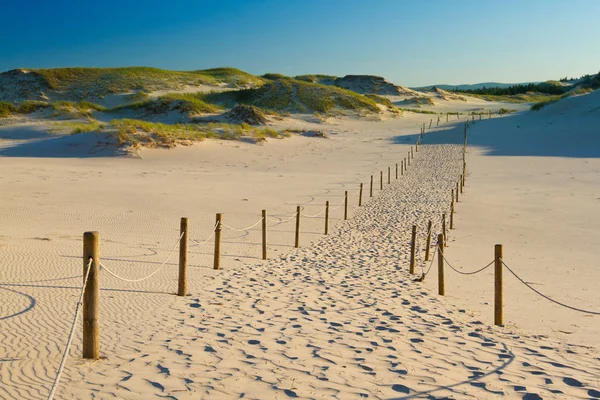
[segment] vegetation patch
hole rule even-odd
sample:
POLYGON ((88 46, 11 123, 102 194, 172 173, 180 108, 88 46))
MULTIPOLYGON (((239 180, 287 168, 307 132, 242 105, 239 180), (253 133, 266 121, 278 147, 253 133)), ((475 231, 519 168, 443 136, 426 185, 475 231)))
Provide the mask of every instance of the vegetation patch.
POLYGON ((220 112, 222 108, 214 104, 207 103, 203 99, 204 95, 200 93, 196 94, 185 94, 174 93, 167 94, 156 99, 149 99, 133 103, 123 105, 107 110, 109 112, 115 112, 121 110, 141 110, 151 114, 163 114, 172 111, 177 111, 191 115, 220 112))
POLYGON ((89 118, 87 122, 58 122, 54 123, 54 129, 51 129, 51 132, 58 134, 62 134, 66 133, 71 134, 76 134, 89 132, 96 131, 104 129, 106 125, 96 120, 89 118))
POLYGON ((166 124, 130 119, 111 120, 110 127, 114 128, 119 145, 130 146, 134 148, 149 147, 172 148, 179 144, 188 145, 209 138, 214 138, 228 140, 240 140, 246 138, 256 143, 271 138, 278 138, 286 136, 271 128, 265 128, 253 127, 248 124, 232 124, 220 123, 198 124, 166 124))
POLYGON ((401 111, 411 112, 415 113, 428 114, 437 114, 436 112, 427 110, 423 110, 414 108, 397 108, 401 111))
POLYGON ((233 92, 207 94, 206 101, 231 106, 238 104, 254 105, 267 110, 295 112, 322 113, 327 113, 336 108, 358 111, 365 111, 378 113, 379 109, 373 100, 357 93, 341 88, 302 81, 276 74, 269 74, 262 76, 269 80, 259 88, 242 90, 233 92))

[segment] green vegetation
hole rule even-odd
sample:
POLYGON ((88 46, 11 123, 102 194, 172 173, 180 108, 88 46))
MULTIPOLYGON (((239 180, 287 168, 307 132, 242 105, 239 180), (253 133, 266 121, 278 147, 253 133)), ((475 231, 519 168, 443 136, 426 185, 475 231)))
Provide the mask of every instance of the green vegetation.
POLYGON ((87 122, 57 122, 53 125, 57 128, 51 130, 52 132, 57 134, 62 133, 76 134, 90 132, 103 129, 106 125, 96 120, 89 118, 87 122))
POLYGON ((514 85, 504 88, 495 87, 491 88, 483 87, 479 89, 465 89, 461 90, 457 88, 451 91, 458 93, 463 93, 484 95, 505 96, 512 96, 521 94, 525 94, 533 92, 538 93, 542 93, 552 95, 562 94, 569 90, 569 87, 562 86, 559 82, 553 81, 555 82, 550 81, 537 84, 532 83, 528 84, 520 84, 514 85))
POLYGON ((127 109, 136 110, 141 110, 153 114, 161 114, 176 110, 190 115, 194 115, 206 113, 214 113, 219 112, 222 108, 214 104, 207 103, 202 99, 206 97, 202 92, 197 94, 171 93, 162 96, 156 99, 149 99, 133 103, 122 105, 105 111, 110 112, 114 112, 127 109))
POLYGON ((67 101, 60 101, 49 103, 49 106, 53 108, 55 112, 55 116, 66 116, 71 118, 90 117, 94 112, 99 111, 106 111, 106 108, 100 105, 85 100, 77 102, 67 101))
POLYGON ((0 103, 0 118, 5 118, 10 116, 17 111, 14 105, 8 102, 4 101, 3 101, 1 102, 0 103))
POLYGON ((427 110, 423 110, 415 108, 398 108, 398 110, 403 111, 416 113, 427 114, 437 114, 436 112, 427 110))
POLYGON ((227 140, 236 140, 247 138, 255 142, 260 142, 269 138, 280 138, 286 136, 271 128, 265 128, 253 127, 247 124, 232 124, 220 123, 198 124, 171 124, 155 123, 146 121, 129 119, 118 119, 110 122, 110 126, 116 130, 116 134, 119 145, 126 145, 134 148, 145 147, 158 147, 171 148, 179 144, 186 145, 209 138, 215 138, 227 140))
POLYGON ((384 106, 388 108, 388 110, 394 113, 400 113, 400 111, 390 100, 386 98, 373 93, 369 93, 371 94, 365 94, 364 96, 371 99, 372 100, 376 103, 384 106))
POLYGON ((218 68, 188 72, 184 71, 172 71, 146 67, 126 67, 122 68, 64 68, 31 70, 40 76, 51 90, 68 91, 82 99, 86 98, 99 97, 114 93, 124 93, 133 91, 174 90, 181 89, 187 85, 230 83, 235 85, 262 84, 263 80, 245 72, 232 68, 218 68))
POLYGON ((309 75, 300 75, 295 77, 294 79, 308 82, 313 83, 317 83, 327 85, 334 85, 337 78, 337 76, 317 74, 313 74, 309 75))
POLYGON ((560 100, 569 96, 570 95, 566 94, 564 95, 560 95, 552 96, 548 97, 543 100, 538 102, 533 105, 532 104, 531 110, 533 110, 537 111, 544 107, 548 105, 556 102, 560 100))
POLYGON ((193 73, 211 77, 218 83, 226 83, 233 84, 236 86, 249 86, 247 85, 259 86, 264 83, 264 79, 253 75, 235 68, 225 67, 216 68, 194 71, 193 73))
POLYGON ((529 93, 514 95, 491 95, 471 94, 470 92, 469 96, 479 98, 488 101, 500 102, 513 103, 523 103, 540 102, 553 96, 551 95, 539 93, 529 93))
POLYGON ((205 101, 213 103, 224 104, 230 107, 238 103, 252 105, 268 110, 281 111, 288 111, 328 113, 336 108, 359 111, 364 110, 370 112, 380 112, 374 100, 354 92, 340 88, 302 81, 276 74, 268 74, 263 77, 270 80, 259 88, 249 89, 234 92, 214 93, 205 96, 205 101))

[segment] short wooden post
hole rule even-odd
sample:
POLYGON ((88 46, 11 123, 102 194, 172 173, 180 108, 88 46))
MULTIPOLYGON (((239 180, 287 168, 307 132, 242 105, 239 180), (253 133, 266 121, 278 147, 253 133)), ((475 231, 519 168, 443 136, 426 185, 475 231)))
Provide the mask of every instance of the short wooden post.
POLYGON ((444 235, 439 234, 437 243, 438 257, 438 294, 444 296, 445 294, 444 268, 443 250, 444 244, 444 235))
POLYGON ((362 206, 362 202, 363 188, 363 183, 360 183, 359 198, 359 207, 362 206))
POLYGON ((380 190, 383 190, 383 171, 380 171, 380 190))
POLYGON ((262 210, 262 258, 263 260, 267 260, 267 210, 262 210))
POLYGON ((414 154, 413 147, 411 147, 410 155, 413 160, 414 160, 414 154))
POLYGON ((388 167, 388 184, 391 184, 391 167, 388 167))
POLYGON ((83 359, 97 359, 100 357, 99 346, 99 298, 100 294, 99 273, 100 265, 99 244, 100 236, 98 232, 85 232, 83 236, 83 278, 85 285, 82 308, 83 316, 83 346, 83 359), (90 269, 88 273, 88 264, 90 269), (87 282, 84 281, 87 276, 87 282), (90 265, 90 258, 92 261, 90 265))
POLYGON ((443 243, 444 247, 447 247, 447 240, 446 219, 446 215, 444 212, 442 215, 442 225, 443 243))
POLYGON ((494 325, 503 325, 503 267, 502 263, 503 255, 503 246, 500 244, 495 244, 495 290, 494 315, 494 325))
POLYGON ((295 248, 299 248, 300 240, 300 223, 301 211, 301 207, 297 205, 296 220, 295 240, 295 248))
POLYGON ((450 220, 450 229, 453 230, 454 228, 454 216, 455 204, 453 199, 451 203, 450 220))
POLYGON ((412 228, 411 241, 411 250, 410 257, 409 272, 410 274, 414 274, 415 268, 415 260, 416 246, 416 242, 417 226, 413 224, 412 228))
POLYGON ((178 289, 177 296, 187 296, 187 268, 188 246, 189 224, 188 218, 182 217, 180 221, 180 234, 181 236, 179 246, 179 270, 178 289))
POLYGON ((371 175, 370 184, 370 197, 373 197, 373 175, 371 175))
POLYGON ((473 113, 472 117, 473 125, 475 122, 475 116, 473 113))
POLYGON ((463 187, 465 186, 466 176, 466 161, 463 161, 463 166, 462 183, 463 187))
POLYGON ((460 188, 460 192, 462 195, 463 191, 463 178, 462 173, 459 178, 460 188))
POLYGON ((405 160, 402 160, 401 163, 401 173, 402 177, 404 175, 405 165, 405 160))
POLYGON ((398 163, 396 163, 395 166, 395 176, 397 180, 398 178, 398 163))
POLYGON ((327 235, 328 235, 329 216, 329 210, 330 208, 329 201, 326 201, 325 218, 325 223, 324 234, 327 235))
POLYGON ((449 122, 449 118, 448 115, 450 114, 447 113, 446 115, 447 119, 446 117, 447 122, 449 122))
POLYGON ((429 129, 431 129, 433 119, 430 119, 429 129))
POLYGON ((408 166, 410 166, 410 160, 411 162, 410 154, 411 156, 410 150, 407 155, 408 162, 408 166))
POLYGON ((347 220, 348 218, 348 192, 346 191, 345 190, 344 208, 344 220, 347 220))
POLYGON ((428 222, 428 231, 426 243, 425 257, 425 261, 429 261, 430 255, 431 238, 432 230, 432 222, 430 219, 428 222))
POLYGON ((216 271, 220 269, 220 263, 221 243, 222 221, 222 216, 221 212, 216 214, 215 235, 214 258, 214 262, 213 267, 216 271))

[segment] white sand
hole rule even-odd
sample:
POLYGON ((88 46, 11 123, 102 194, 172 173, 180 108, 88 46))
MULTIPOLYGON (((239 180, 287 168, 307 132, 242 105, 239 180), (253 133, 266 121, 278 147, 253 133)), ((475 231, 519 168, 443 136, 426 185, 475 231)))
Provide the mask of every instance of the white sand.
MULTIPOLYGON (((598 317, 583 317, 533 297, 506 276, 506 328, 491 327, 491 310, 481 302, 492 300, 490 275, 481 274, 469 282, 447 273, 447 298, 435 295, 435 271, 422 283, 411 282, 407 273, 410 226, 416 222, 422 230, 428 218, 437 222, 460 171, 461 146, 425 144, 407 175, 394 183, 359 210, 356 206, 358 183, 364 182, 366 200, 369 177, 403 159, 422 122, 429 121, 430 115, 407 115, 403 118, 381 122, 337 120, 326 126, 330 139, 296 137, 261 145, 211 141, 184 148, 142 151, 142 159, 114 157, 107 151, 85 159, 85 138, 64 150, 60 158, 29 158, 49 143, 26 144, 0 158, 2 227, 0 241, 0 398, 46 398, 63 351, 81 281, 81 233, 97 229, 102 235, 101 258, 113 271, 132 279, 155 271, 177 241, 179 216, 191 217, 191 237, 202 240, 210 234, 215 212, 223 212, 225 225, 245 228, 258 220, 264 207, 273 218, 287 219, 299 203, 310 215, 320 212, 326 199, 339 205, 346 189, 351 193, 351 221, 341 222, 342 208, 333 211, 331 235, 322 237, 323 219, 302 219, 302 249, 293 249, 293 221, 269 227, 270 261, 260 263, 260 230, 224 232, 222 271, 212 271, 212 242, 190 247, 190 298, 176 298, 176 255, 154 278, 138 283, 121 282, 103 272, 101 317, 102 361, 82 362, 80 327, 56 398, 240 398, 355 398, 368 394, 370 398, 401 398, 421 392, 437 397, 472 398, 521 398, 529 393, 546 397, 584 398, 597 396, 599 369, 597 350, 567 343, 598 345, 598 317), (572 331, 571 335, 538 336, 557 329, 572 331)), ((537 154, 534 164, 529 156, 487 156, 475 145, 486 145, 484 133, 505 132, 505 126, 530 122, 516 133, 537 132, 535 127, 552 117, 570 127, 566 133, 598 121, 598 114, 587 115, 588 122, 548 112, 538 115, 513 116, 476 124, 470 132, 468 189, 458 205, 457 229, 450 234, 449 259, 468 269, 488 264, 495 242, 505 243, 505 259, 530 281, 541 282, 538 272, 547 274, 540 289, 567 302, 596 310, 600 308, 595 288, 599 276, 591 254, 600 230, 590 195, 597 192, 598 155, 584 161, 567 154, 537 154), (560 193, 570 173, 577 177, 570 196, 557 196, 544 208, 539 205, 544 193, 560 193), (550 224, 543 215, 569 201, 576 202, 572 210, 555 213, 550 224), (559 163, 561 172, 555 179, 542 175, 546 166, 559 163), (530 207, 524 206, 523 193, 536 184, 530 207), (533 223, 508 219, 518 212, 533 223), (572 235, 559 236, 555 224, 570 231, 572 235), (548 262, 560 255, 563 264, 548 262), (530 177, 518 174, 527 167, 530 177)), ((423 143, 461 142, 462 129, 427 134, 423 143)), ((1 138, 19 128, 0 127, 1 138)))

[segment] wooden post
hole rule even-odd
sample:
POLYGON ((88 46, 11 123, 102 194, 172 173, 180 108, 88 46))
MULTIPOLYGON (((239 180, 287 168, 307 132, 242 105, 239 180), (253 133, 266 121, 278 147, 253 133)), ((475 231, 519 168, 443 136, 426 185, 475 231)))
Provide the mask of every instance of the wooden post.
POLYGON ((325 230, 324 234, 327 235, 328 235, 329 216, 329 201, 326 201, 325 219, 325 230))
POLYGON ((446 226, 446 215, 444 212, 442 215, 442 225, 443 243, 444 247, 447 247, 447 238, 446 231, 447 233, 446 226))
POLYGON ((460 201, 459 200, 459 183, 457 180, 456 187, 456 202, 460 201))
POLYGON ((459 178, 460 188, 460 192, 462 195, 463 191, 463 178, 462 173, 459 178))
POLYGON ((383 171, 380 171, 380 190, 383 190, 383 171))
POLYGON ((409 268, 409 272, 410 274, 414 274, 415 268, 415 261, 416 245, 416 241, 417 227, 418 226, 414 225, 412 227, 411 244, 410 263, 409 268))
POLYGON ((216 214, 215 236, 214 257, 214 262, 213 267, 216 271, 220 269, 220 246, 221 242, 222 222, 222 216, 221 212, 216 214))
POLYGON ((360 184, 359 197, 359 207, 362 206, 362 201, 363 187, 363 183, 360 184))
POLYGON ((466 161, 463 161, 463 166, 462 183, 463 187, 465 186, 466 174, 466 161))
POLYGON ((408 163, 407 165, 410 166, 410 160, 411 162, 410 157, 410 153, 411 155, 410 150, 407 155, 408 163))
POLYGON ((344 209, 344 220, 347 220, 348 218, 348 193, 349 192, 345 191, 344 209))
POLYGON ((263 260, 267 260, 267 210, 262 210, 262 258, 263 260))
POLYGON ((188 218, 182 217, 180 221, 180 233, 181 237, 179 245, 179 270, 178 289, 177 296, 187 296, 187 268, 188 246, 189 224, 188 218))
POLYGON ((395 176, 397 180, 398 178, 398 163, 396 163, 395 166, 395 176))
POLYGON ((295 248, 299 248, 300 240, 300 225, 301 207, 297 205, 296 221, 295 240, 295 248))
POLYGON ((415 147, 415 152, 418 152, 419 140, 419 138, 416 142, 415 147))
POLYGON ((99 346, 99 297, 100 293, 99 274, 100 265, 99 244, 100 236, 98 232, 85 232, 83 236, 83 276, 84 282, 87 275, 87 280, 84 291, 82 309, 83 307, 83 359, 97 359, 100 357, 99 346), (90 269, 88 274, 88 264, 90 269), (92 261, 90 265, 90 258, 92 261))
POLYGON ((449 118, 448 115, 450 114, 447 113, 446 115, 447 119, 446 117, 447 122, 449 122, 449 118))
POLYGON ((410 155, 413 160, 414 160, 414 153, 412 145, 411 148, 410 155))
POLYGON ((430 119, 429 129, 431 129, 433 119, 430 119))
POLYGON ((450 221, 450 229, 453 230, 454 228, 454 214, 455 204, 453 199, 451 203, 450 221))
POLYGON ((401 173, 402 177, 404 175, 405 167, 405 159, 401 161, 401 173))
POLYGON ((433 221, 429 220, 428 225, 428 232, 427 237, 426 244, 425 261, 429 261, 430 255, 431 238, 432 228, 432 222, 433 221))
POLYGON ((503 253, 503 246, 500 244, 495 244, 495 290, 494 315, 494 325, 504 325, 503 318, 503 267, 502 263, 503 253))
POLYGON ((370 197, 373 197, 373 175, 371 175, 370 184, 370 197))
POLYGON ((391 184, 391 167, 388 167, 388 184, 391 184))
POLYGON ((438 240, 437 245, 438 249, 438 294, 444 296, 445 294, 444 268, 443 250, 444 244, 444 235, 440 234, 438 236, 438 240))

